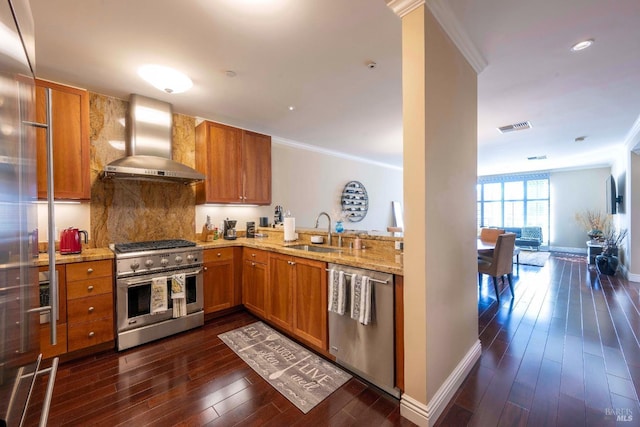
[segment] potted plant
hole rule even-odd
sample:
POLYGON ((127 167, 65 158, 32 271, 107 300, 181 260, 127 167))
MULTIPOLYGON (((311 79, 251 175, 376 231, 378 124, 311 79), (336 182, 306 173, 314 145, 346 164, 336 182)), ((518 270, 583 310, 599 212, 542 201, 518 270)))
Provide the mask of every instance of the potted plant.
POLYGON ((603 234, 603 246, 602 253, 596 256, 595 260, 598 271, 602 274, 609 275, 614 275, 619 264, 618 252, 620 246, 626 237, 627 233, 627 229, 625 229, 618 231, 611 227, 603 234))
POLYGON ((582 211, 575 214, 575 221, 586 230, 590 240, 602 241, 606 230, 610 230, 611 216, 604 213, 598 210, 591 210, 587 209, 587 210, 582 211))

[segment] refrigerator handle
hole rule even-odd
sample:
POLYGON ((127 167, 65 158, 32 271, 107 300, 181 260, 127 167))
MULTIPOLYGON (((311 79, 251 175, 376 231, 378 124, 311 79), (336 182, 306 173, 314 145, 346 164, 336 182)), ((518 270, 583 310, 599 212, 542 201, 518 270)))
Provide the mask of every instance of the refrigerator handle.
POLYGON ((25 124, 39 128, 44 128, 46 132, 47 176, 47 193, 48 215, 48 251, 49 265, 51 318, 50 321, 50 341, 51 345, 57 345, 57 323, 59 307, 58 292, 58 279, 56 274, 55 251, 55 221, 54 198, 53 150, 52 108, 52 92, 51 88, 45 88, 45 94, 46 116, 46 123, 24 122, 25 124))

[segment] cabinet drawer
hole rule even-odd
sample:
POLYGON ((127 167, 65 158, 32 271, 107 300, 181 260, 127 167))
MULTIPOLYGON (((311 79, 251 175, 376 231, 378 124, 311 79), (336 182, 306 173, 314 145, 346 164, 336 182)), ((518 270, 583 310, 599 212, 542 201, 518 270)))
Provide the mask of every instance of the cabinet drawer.
POLYGON ((112 294, 104 294, 100 295, 77 299, 68 305, 68 323, 73 323, 89 321, 107 317, 113 318, 113 307, 112 294))
POLYGON ((209 262, 224 261, 233 259, 234 247, 225 247, 227 248, 209 249, 205 250, 203 257, 205 263, 209 262))
POLYGON ((66 276, 67 282, 72 281, 88 279, 98 277, 112 276, 113 272, 112 264, 111 260, 103 260, 101 261, 96 261, 68 264, 66 267, 66 276))
POLYGON ((114 339, 114 329, 112 316, 111 318, 88 322, 84 322, 73 324, 68 324, 68 350, 69 352, 103 343, 114 339))
POLYGON ((67 283, 67 299, 70 300, 94 295, 107 294, 111 294, 113 289, 113 281, 111 276, 99 278, 89 280, 85 280, 67 283))
POLYGON ((260 250, 257 250, 249 248, 243 248, 243 254, 244 260, 247 260, 265 264, 268 262, 268 252, 260 250))

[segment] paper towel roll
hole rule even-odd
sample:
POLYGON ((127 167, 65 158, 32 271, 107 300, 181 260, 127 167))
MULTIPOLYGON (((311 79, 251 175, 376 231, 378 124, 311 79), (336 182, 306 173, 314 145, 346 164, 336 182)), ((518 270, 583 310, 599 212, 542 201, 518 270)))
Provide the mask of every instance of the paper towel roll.
POLYGON ((291 217, 285 217, 284 220, 284 241, 288 242, 290 241, 294 241, 296 240, 295 231, 295 218, 291 217))

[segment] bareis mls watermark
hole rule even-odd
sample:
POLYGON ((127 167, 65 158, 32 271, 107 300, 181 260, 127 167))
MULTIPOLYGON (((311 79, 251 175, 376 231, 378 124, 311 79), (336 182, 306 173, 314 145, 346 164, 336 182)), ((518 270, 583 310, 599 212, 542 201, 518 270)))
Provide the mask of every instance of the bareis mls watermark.
POLYGON ((630 408, 606 408, 605 411, 606 416, 615 417, 616 421, 625 422, 633 422, 633 410, 630 408))

